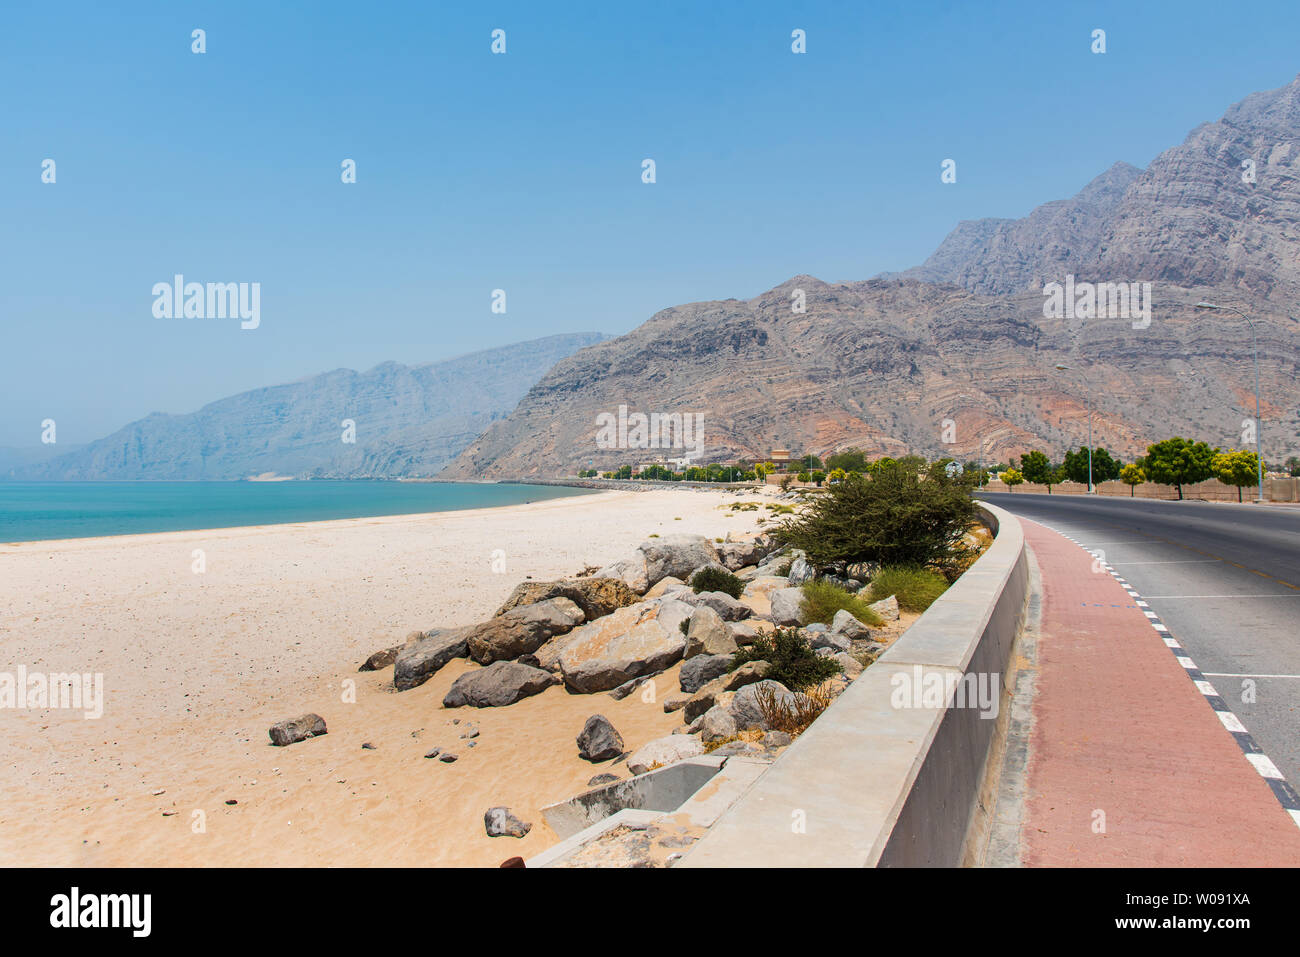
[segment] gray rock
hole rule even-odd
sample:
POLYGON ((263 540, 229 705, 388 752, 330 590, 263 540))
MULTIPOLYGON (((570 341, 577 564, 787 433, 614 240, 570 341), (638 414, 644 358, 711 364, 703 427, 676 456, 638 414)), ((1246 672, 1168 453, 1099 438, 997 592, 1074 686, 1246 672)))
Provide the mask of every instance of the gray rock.
POLYGON ((668 696, 663 700, 663 709, 665 713, 672 713, 676 711, 681 710, 690 699, 691 695, 682 693, 668 696))
POLYGON ((714 749, 710 753, 716 757, 759 757, 766 754, 765 749, 758 745, 748 741, 739 740, 730 742, 714 749))
POLYGON ((898 620, 900 617, 899 605, 896 596, 891 595, 886 598, 869 604, 870 609, 878 615, 882 620, 887 621, 898 620))
POLYGON ((742 665, 735 670, 712 680, 699 688, 683 708, 684 718, 689 724, 716 704, 720 695, 737 690, 749 684, 760 681, 771 668, 770 662, 762 661, 753 661, 742 665))
POLYGON ((605 761, 620 756, 624 750, 624 742, 620 735, 609 720, 604 715, 596 714, 589 717, 577 738, 580 757, 591 762, 605 761))
POLYGON ((851 640, 845 635, 834 632, 814 632, 809 635, 809 646, 815 650, 822 649, 829 649, 832 653, 847 652, 851 647, 851 640))
POLYGON ((681 691, 692 695, 708 682, 725 674, 732 659, 731 654, 701 654, 686 660, 682 665, 679 675, 679 683, 681 691))
POLYGON ((633 678, 661 671, 680 660, 686 648, 686 639, 676 624, 683 619, 671 606, 689 607, 668 599, 620 609, 608 616, 574 630, 571 641, 565 645, 559 659, 560 670, 566 684, 573 692, 588 693, 610 690, 633 678))
POLYGON ((581 576, 575 578, 552 581, 534 582, 530 581, 519 584, 495 614, 501 615, 518 606, 538 603, 551 598, 565 597, 577 604, 588 621, 605 616, 622 607, 636 603, 639 595, 621 579, 597 576, 581 576))
POLYGON ((442 701, 445 708, 452 708, 464 706, 483 707, 501 707, 539 693, 556 682, 555 674, 515 662, 497 662, 482 669, 466 673, 457 678, 442 701))
POLYGON ((394 665, 394 687, 400 692, 419 686, 446 664, 455 658, 468 656, 467 640, 468 628, 431 630, 420 640, 403 648, 397 655, 394 665))
POLYGON ((585 622, 585 615, 577 604, 567 597, 555 597, 532 604, 517 606, 485 622, 471 627, 466 637, 469 654, 478 663, 486 665, 495 661, 515 659, 526 654, 532 654, 551 638, 568 633, 576 626, 585 622))
POLYGON ((282 747, 328 733, 324 718, 314 713, 307 713, 296 718, 283 720, 271 726, 268 732, 273 746, 282 747))
POLYGON ((645 556, 638 552, 635 557, 618 561, 599 570, 595 573, 596 577, 610 578, 622 580, 634 592, 638 595, 644 595, 649 588, 645 556))
POLYGON ((735 735, 738 729, 735 721, 728 709, 718 706, 714 706, 704 713, 699 732, 704 743, 708 743, 735 735))
POLYGON ((458 760, 458 755, 450 752, 444 752, 440 754, 438 759, 443 763, 453 763, 458 760))
POLYGON ((609 696, 617 700, 622 700, 632 693, 635 689, 653 677, 653 675, 645 675, 630 680, 608 692, 609 696))
POLYGON ((835 660, 842 666, 844 675, 850 679, 855 678, 863 672, 864 666, 854 657, 850 653, 842 652, 835 655, 835 660))
POLYGON ((509 836, 519 838, 523 838, 530 830, 533 824, 523 822, 512 813, 508 807, 497 806, 488 809, 484 816, 484 821, 486 832, 489 837, 509 836))
POLYGON ((688 660, 694 656, 705 655, 715 656, 733 654, 739 649, 730 630, 717 612, 707 605, 702 605, 695 608, 691 616, 686 638, 685 656, 688 660))
POLYGON ((762 741, 763 746, 767 748, 772 748, 788 746, 793 742, 793 738, 788 733, 780 731, 769 731, 764 734, 762 741))
POLYGON ((670 576, 684 579, 701 566, 718 561, 719 556, 712 542, 700 535, 672 534, 656 539, 650 539, 640 545, 639 550, 646 560, 648 582, 652 586, 665 577, 670 576))
POLYGON ((730 622, 728 626, 738 646, 745 646, 752 645, 759 636, 758 630, 751 624, 747 622, 730 622))
POLYGON ((872 633, 868 627, 846 610, 837 611, 832 621, 831 631, 836 634, 841 635, 850 640, 869 639, 872 633))
POLYGON ((830 629, 825 623, 819 622, 814 622, 805 626, 803 630, 808 634, 824 633, 829 631, 830 629))
POLYGON ((703 592, 695 595, 693 601, 687 600, 697 607, 709 607, 725 621, 738 621, 751 617, 754 612, 751 608, 724 592, 703 592))
POLYGON ((803 593, 801 588, 791 588, 778 589, 770 593, 771 611, 772 620, 779 625, 785 626, 798 625, 802 617, 802 609, 803 593))
POLYGON ((441 754, 442 748, 434 748, 426 753, 424 757, 427 759, 431 759, 436 758, 441 754))
POLYGON ((788 576, 791 586, 797 586, 815 580, 817 576, 816 570, 805 558, 799 557, 792 562, 788 576))
POLYGON ((782 684, 776 681, 766 679, 739 689, 729 705, 730 712, 739 730, 755 729, 771 730, 768 726, 759 703, 760 696, 770 690, 775 696, 774 703, 792 706, 801 703, 810 703, 810 699, 801 693, 791 691, 782 684))
POLYGON ((862 562, 860 563, 851 563, 846 566, 845 573, 846 577, 859 582, 868 583, 879 573, 880 567, 879 563, 873 562, 862 562))
POLYGON ((846 591, 854 592, 861 584, 845 577, 833 575, 822 575, 819 580, 823 581, 836 586, 846 591))
POLYGON ((594 776, 587 782, 588 787, 596 787, 616 782, 622 779, 618 775, 610 773, 602 773, 594 776))
POLYGON ((665 766, 690 757, 696 757, 706 752, 703 745, 697 738, 690 735, 669 735, 650 742, 630 755, 627 760, 628 769, 633 774, 641 774, 650 770, 656 765, 665 766))

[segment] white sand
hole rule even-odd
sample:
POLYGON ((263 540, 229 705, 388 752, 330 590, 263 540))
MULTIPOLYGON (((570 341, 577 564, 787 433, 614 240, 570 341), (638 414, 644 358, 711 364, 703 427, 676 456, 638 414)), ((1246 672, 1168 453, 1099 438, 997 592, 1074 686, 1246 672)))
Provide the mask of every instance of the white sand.
MULTIPOLYGON (((0 863, 11 865, 495 865, 509 856, 534 854, 556 841, 537 809, 584 789, 588 777, 610 768, 579 760, 574 738, 591 712, 609 716, 631 749, 672 730, 681 720, 635 694, 619 702, 604 694, 577 697, 557 687, 508 708, 445 710, 440 700, 456 676, 477 665, 455 661, 422 687, 398 695, 391 688, 392 669, 358 675, 356 667, 372 652, 401 642, 409 631, 486 619, 520 580, 562 577, 627 556, 649 533, 751 531, 762 512, 733 512, 717 507, 738 499, 722 492, 673 489, 640 493, 620 491, 492 509, 275 526, 0 545, 0 671, 103 672, 106 702, 102 718, 87 721, 79 711, 0 710, 0 863), (282 749, 269 746, 268 725, 309 710, 325 717, 330 734, 282 749), (501 803, 535 826, 526 839, 486 838, 482 812, 501 803), (460 755, 454 765, 422 758, 434 746, 460 755), (467 720, 481 731, 472 750, 458 737, 467 720), (192 571, 194 549, 205 552, 206 573, 192 571), (505 552, 505 573, 491 570, 496 549, 505 552), (344 700, 349 681, 355 681, 355 704, 344 700)), ((659 697, 676 691, 675 669, 661 679, 659 697)))

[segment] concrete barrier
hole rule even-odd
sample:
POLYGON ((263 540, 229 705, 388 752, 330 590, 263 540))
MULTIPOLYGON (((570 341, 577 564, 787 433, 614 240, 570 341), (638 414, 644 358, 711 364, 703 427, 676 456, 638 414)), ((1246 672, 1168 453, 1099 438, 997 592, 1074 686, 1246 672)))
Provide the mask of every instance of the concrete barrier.
POLYGON ((813 723, 716 823, 676 866, 958 866, 962 860, 1000 710, 1010 699, 1002 680, 1014 641, 1022 625, 1028 592, 1028 568, 1021 525, 1010 513, 983 503, 980 509, 997 536, 985 554, 813 723), (996 675, 993 715, 955 699, 947 691, 981 679, 990 687, 996 675), (941 704, 904 699, 906 690, 942 686, 941 704))

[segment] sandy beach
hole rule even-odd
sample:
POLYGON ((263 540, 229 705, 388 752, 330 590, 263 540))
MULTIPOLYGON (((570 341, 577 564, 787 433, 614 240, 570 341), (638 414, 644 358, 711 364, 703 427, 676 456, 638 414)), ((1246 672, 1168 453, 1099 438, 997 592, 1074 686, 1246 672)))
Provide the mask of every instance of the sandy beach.
MULTIPOLYGON (((529 856, 556 842, 537 809, 584 789, 589 778, 607 768, 580 760, 574 740, 588 714, 603 713, 613 721, 630 749, 671 731, 681 720, 635 694, 619 702, 604 694, 574 696, 558 686, 504 709, 443 709, 441 699, 456 676, 479 666, 457 659, 420 688, 398 694, 391 687, 392 669, 358 674, 357 667, 370 653, 399 643, 413 630, 469 624, 489 617, 519 581, 567 576, 623 558, 651 533, 690 532, 716 537, 753 530, 764 512, 734 512, 718 507, 738 499, 720 491, 669 489, 644 492, 616 491, 502 508, 299 524, 0 545, 0 633, 5 671, 103 673, 105 702, 102 718, 86 719, 80 711, 0 709, 0 862, 10 865, 183 866, 494 865, 513 855, 529 856), (329 734, 285 748, 270 747, 267 727, 310 710, 326 718, 329 734), (492 805, 506 805, 534 827, 524 839, 486 837, 482 814, 492 805), (453 764, 423 758, 435 746, 460 755, 453 764), (472 749, 460 735, 470 726, 479 731, 472 749), (194 571, 198 550, 207 568, 194 571)), ((660 679, 675 692, 677 667, 660 679)))

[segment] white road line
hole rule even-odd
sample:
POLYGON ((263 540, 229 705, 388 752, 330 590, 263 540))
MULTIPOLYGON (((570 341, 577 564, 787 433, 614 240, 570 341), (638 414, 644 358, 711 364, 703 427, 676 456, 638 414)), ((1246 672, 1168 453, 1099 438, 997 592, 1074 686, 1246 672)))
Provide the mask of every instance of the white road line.
POLYGON ((1247 753, 1246 757, 1253 764, 1260 775, 1264 777, 1279 780, 1284 780, 1284 776, 1272 761, 1265 755, 1261 753, 1247 753))
POLYGON ((1117 566, 1122 565, 1144 565, 1167 564, 1206 563, 1217 563, 1222 560, 1217 559, 1209 560, 1183 560, 1161 561, 1118 562, 1113 564, 1117 566))
POLYGON ((1291 679, 1300 679, 1300 675, 1278 674, 1238 673, 1202 673, 1210 677, 1260 678, 1291 679))
POLYGON ((1231 732, 1248 733, 1246 728, 1236 716, 1231 711, 1214 711, 1225 728, 1231 732))
POLYGON ((1230 595, 1147 595, 1148 599, 1218 599, 1241 598, 1300 598, 1300 592, 1282 594, 1230 595))

